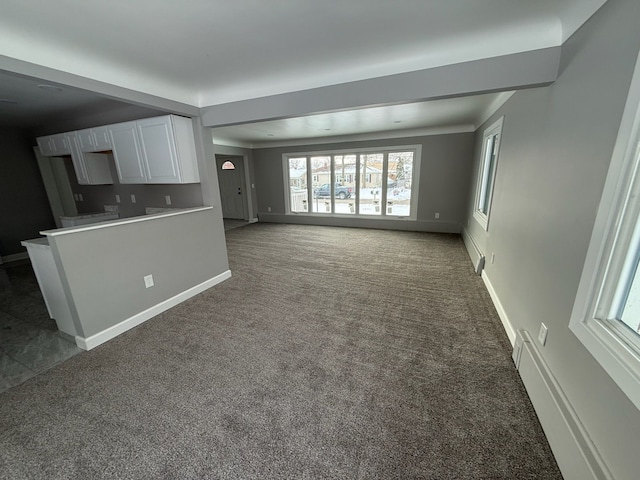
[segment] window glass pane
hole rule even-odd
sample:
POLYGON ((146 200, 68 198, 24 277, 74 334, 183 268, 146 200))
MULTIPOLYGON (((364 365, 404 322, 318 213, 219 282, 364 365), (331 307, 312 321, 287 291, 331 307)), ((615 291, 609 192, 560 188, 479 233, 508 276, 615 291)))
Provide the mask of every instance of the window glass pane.
POLYGON ((298 158, 288 158, 289 168, 290 205, 291 212, 308 212, 308 206, 307 166, 307 161, 306 157, 300 157, 298 158))
POLYGON ((481 191, 478 206, 478 210, 485 215, 488 213, 490 203, 492 186, 492 181, 496 163, 496 157, 495 152, 496 141, 498 134, 488 137, 485 151, 485 155, 483 163, 483 169, 481 191))
POLYGON ((382 180, 384 155, 381 153, 360 155, 360 185, 359 204, 360 214, 367 215, 382 215, 382 210, 381 206, 383 190, 382 192, 383 178, 382 180))
POLYGON ((341 214, 355 214, 356 168, 356 155, 351 154, 347 155, 334 155, 334 161, 335 181, 334 192, 335 212, 341 214))
POLYGON ((387 203, 386 214, 396 216, 409 216, 411 213, 410 209, 411 205, 411 194, 413 167, 413 152, 399 152, 395 153, 389 153, 388 157, 387 184, 387 203))
POLYGON ((312 211, 320 213, 331 213, 331 197, 332 193, 331 186, 331 156, 313 156, 311 160, 312 178, 314 179, 313 190, 313 198, 312 211))
POLYGON ((640 335, 640 275, 638 275, 638 259, 636 259, 635 269, 626 299, 624 303, 624 307, 620 319, 623 323, 632 329, 636 334, 640 335))

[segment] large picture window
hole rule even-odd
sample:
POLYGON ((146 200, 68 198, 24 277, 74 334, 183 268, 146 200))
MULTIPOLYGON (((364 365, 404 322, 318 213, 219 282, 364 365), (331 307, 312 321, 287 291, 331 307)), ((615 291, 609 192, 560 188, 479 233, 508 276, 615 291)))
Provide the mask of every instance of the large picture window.
POLYGON ((420 161, 420 146, 407 146, 367 150, 349 151, 315 152, 307 154, 284 154, 285 174, 285 186, 288 192, 288 213, 294 214, 363 216, 400 219, 416 219, 418 176, 420 161))
POLYGON ((488 227, 493 191, 493 188, 495 180, 503 121, 502 117, 486 129, 483 134, 483 139, 482 162, 480 168, 476 190, 476 199, 474 211, 474 217, 487 231, 488 227))

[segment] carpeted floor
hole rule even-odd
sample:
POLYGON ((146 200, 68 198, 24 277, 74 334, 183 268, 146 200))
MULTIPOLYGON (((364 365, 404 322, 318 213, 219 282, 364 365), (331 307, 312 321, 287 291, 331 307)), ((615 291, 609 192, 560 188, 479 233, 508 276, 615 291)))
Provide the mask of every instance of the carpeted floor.
POLYGON ((510 357, 510 345, 481 280, 475 276, 459 236, 259 223, 226 232, 233 278, 91 351, 79 355, 0 395, 0 478, 95 478, 326 479, 555 479, 562 478, 510 357))

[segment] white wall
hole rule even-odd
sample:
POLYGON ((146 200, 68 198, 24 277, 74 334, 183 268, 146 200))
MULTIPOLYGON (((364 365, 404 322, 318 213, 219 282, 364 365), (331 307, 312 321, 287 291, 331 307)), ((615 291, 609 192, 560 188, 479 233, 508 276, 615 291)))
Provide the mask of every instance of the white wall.
POLYGON ((495 253, 495 264, 487 263, 485 271, 514 329, 527 329, 535 337, 542 321, 550 328, 547 343, 540 351, 614 478, 619 480, 639 478, 640 464, 637 451, 640 437, 640 413, 600 367, 568 328, 568 324, 590 237, 640 43, 640 3, 636 0, 610 0, 564 45, 559 79, 551 86, 517 92, 477 133, 474 170, 478 171, 483 129, 501 115, 505 116, 502 141, 488 233, 473 219, 470 199, 465 228, 488 257, 495 253))

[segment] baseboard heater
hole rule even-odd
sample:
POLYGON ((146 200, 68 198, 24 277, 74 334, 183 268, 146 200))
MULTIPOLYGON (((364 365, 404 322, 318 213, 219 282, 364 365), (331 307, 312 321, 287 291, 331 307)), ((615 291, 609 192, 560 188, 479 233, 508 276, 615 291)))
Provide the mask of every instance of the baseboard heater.
POLYGON ((484 267, 485 261, 485 257, 472 237, 468 233, 463 227, 462 232, 462 238, 468 253, 474 266, 474 270, 477 275, 481 274, 484 267))
POLYGON ((615 480, 576 414, 572 406, 538 350, 534 341, 527 330, 517 330, 513 354, 513 358, 563 476, 565 480, 615 480))

